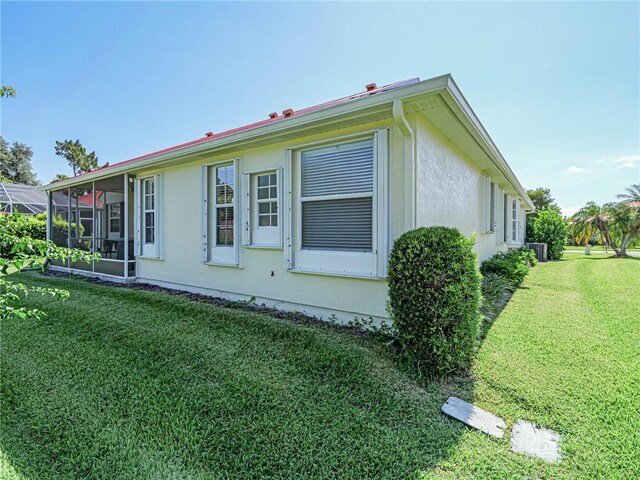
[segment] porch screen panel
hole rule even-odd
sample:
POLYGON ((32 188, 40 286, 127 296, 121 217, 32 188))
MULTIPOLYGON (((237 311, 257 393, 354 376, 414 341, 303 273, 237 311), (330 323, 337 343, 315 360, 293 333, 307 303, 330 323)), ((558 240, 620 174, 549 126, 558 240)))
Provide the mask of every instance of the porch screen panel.
POLYGON ((301 152, 301 241, 303 249, 318 250, 333 250, 371 252, 373 243, 373 205, 374 159, 373 138, 341 144, 301 152))

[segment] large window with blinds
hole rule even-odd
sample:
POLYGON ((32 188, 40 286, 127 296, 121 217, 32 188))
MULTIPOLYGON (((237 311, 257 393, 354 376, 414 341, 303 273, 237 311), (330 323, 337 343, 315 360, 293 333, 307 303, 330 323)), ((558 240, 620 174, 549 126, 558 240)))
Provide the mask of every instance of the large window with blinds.
POLYGON ((371 252, 373 240, 373 167, 374 163, 373 138, 309 150, 301 152, 300 170, 301 175, 302 233, 302 249, 311 249, 371 252))
POLYGON ((293 210, 291 269, 324 273, 365 276, 377 276, 383 272, 377 263, 381 237, 381 224, 385 224, 386 178, 383 171, 386 166, 386 130, 369 136, 305 148, 292 153, 293 210))

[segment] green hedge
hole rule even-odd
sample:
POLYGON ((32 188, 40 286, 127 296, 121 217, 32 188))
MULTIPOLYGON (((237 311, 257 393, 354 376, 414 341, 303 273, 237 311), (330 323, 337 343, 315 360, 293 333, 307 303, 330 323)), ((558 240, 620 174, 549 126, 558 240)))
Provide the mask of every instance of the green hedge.
POLYGON ((483 275, 496 274, 501 276, 509 280, 513 286, 519 286, 522 282, 527 274, 530 266, 536 265, 537 261, 534 252, 528 248, 524 247, 519 249, 506 252, 499 252, 488 259, 482 262, 480 270, 483 275))
POLYGON ((478 339, 480 294, 480 277, 472 240, 465 238, 458 230, 444 227, 428 227, 406 232, 395 241, 390 257, 388 281, 389 285, 389 309, 400 339, 409 355, 417 364, 422 373, 429 377, 444 375, 469 365, 478 339))
POLYGON ((567 223, 559 212, 554 209, 547 208, 536 213, 532 221, 531 230, 529 241, 543 243, 547 243, 547 258, 550 260, 558 260, 562 258, 569 233, 567 223))
MULTIPOLYGON (((5 233, 9 235, 14 235, 20 238, 30 238, 38 240, 46 240, 46 234, 47 222, 45 213, 39 214, 34 216, 15 212, 9 215, 0 215, 0 229, 5 233)), ((52 239, 56 245, 67 246, 67 242, 68 222, 59 216, 53 218, 52 239)), ((0 256, 7 258, 10 256, 11 247, 0 242, 0 256)), ((79 227, 81 236, 84 228, 80 223, 79 227)), ((76 223, 71 223, 72 228, 76 227, 76 223)))

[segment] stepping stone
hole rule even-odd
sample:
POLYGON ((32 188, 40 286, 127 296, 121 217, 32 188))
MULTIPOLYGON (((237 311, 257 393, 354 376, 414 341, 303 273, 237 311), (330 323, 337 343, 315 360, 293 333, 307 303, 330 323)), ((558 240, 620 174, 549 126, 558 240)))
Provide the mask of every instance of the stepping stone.
POLYGON ((442 412, 462 422, 471 427, 479 430, 492 436, 499 438, 503 437, 506 424, 504 420, 474 405, 455 397, 449 397, 445 404, 441 408, 442 412))
POLYGON ((560 435, 552 430, 540 428, 536 427, 533 423, 523 420, 518 420, 513 428, 511 440, 511 447, 513 452, 521 453, 542 459, 551 463, 560 462, 562 458, 559 452, 560 435))

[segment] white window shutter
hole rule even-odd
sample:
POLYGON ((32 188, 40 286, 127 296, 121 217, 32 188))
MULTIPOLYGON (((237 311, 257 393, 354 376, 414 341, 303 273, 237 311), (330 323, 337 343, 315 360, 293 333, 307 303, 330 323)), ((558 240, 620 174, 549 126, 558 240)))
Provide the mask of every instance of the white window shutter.
POLYGON ((243 199, 244 198, 243 218, 242 221, 244 227, 243 229, 242 244, 246 246, 251 244, 252 213, 251 196, 251 178, 249 174, 242 174, 243 179, 242 184, 244 191, 243 199))
POLYGON ((134 214, 135 224, 135 254, 138 256, 142 255, 142 239, 141 225, 142 221, 141 210, 141 180, 136 179, 134 186, 134 208, 135 216, 134 214))
POLYGON ((283 168, 278 168, 276 171, 276 178, 278 193, 277 201, 278 215, 278 224, 280 232, 280 237, 279 241, 280 245, 283 245, 283 218, 284 216, 283 211, 283 207, 284 201, 283 200, 285 189, 286 188, 283 182, 284 178, 284 173, 283 168))
POLYGON ((286 150, 286 169, 283 173, 285 178, 282 184, 282 195, 283 201, 282 216, 284 220, 283 225, 284 251, 284 263, 285 269, 289 270, 293 268, 292 247, 292 174, 293 152, 290 150, 286 150))
POLYGON ((201 260, 206 263, 209 259, 208 250, 208 201, 209 203, 208 194, 208 166, 202 166, 201 169, 201 260))

